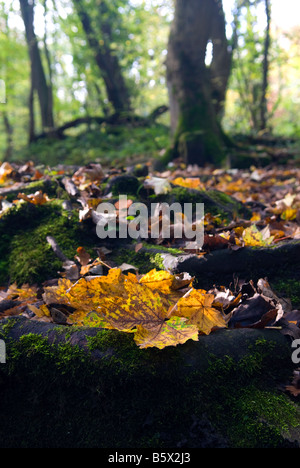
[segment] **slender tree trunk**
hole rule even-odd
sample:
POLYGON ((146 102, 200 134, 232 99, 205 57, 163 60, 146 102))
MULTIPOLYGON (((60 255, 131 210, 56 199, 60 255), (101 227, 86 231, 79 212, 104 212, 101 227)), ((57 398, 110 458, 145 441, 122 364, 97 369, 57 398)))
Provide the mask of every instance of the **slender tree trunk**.
POLYGON ((260 105, 260 129, 264 131, 267 127, 267 99, 266 97, 268 85, 269 63, 269 52, 271 40, 270 35, 271 11, 270 0, 265 0, 265 7, 267 23, 264 47, 263 71, 262 90, 260 105))
POLYGON ((217 1, 215 7, 215 12, 213 16, 211 38, 213 46, 213 55, 210 67, 210 79, 212 90, 212 96, 217 116, 221 119, 223 117, 227 88, 232 66, 232 53, 235 46, 235 37, 230 45, 227 40, 226 33, 226 23, 221 1, 217 1))
POLYGON ((31 82, 29 98, 29 143, 31 143, 35 138, 35 124, 34 105, 34 91, 35 93, 34 87, 32 73, 31 75, 31 82))
POLYGON ((53 119, 53 78, 52 67, 50 51, 49 51, 47 43, 47 0, 44 0, 43 7, 44 5, 44 16, 45 30, 43 39, 45 55, 47 64, 48 72, 48 104, 49 102, 48 108, 48 112, 51 114, 48 116, 49 120, 53 119))
POLYGON ((169 38, 167 62, 167 77, 171 118, 171 126, 174 137, 173 155, 182 155, 188 163, 202 165, 209 163, 219 163, 224 157, 225 138, 220 124, 220 117, 224 105, 225 95, 231 64, 231 59, 225 34, 225 26, 224 13, 218 0, 175 0, 175 14, 169 38), (210 40, 213 44, 213 59, 210 68, 205 63, 207 45, 210 40))
POLYGON ((7 142, 5 151, 4 155, 4 159, 5 161, 9 161, 11 159, 13 151, 13 128, 6 113, 7 112, 3 112, 3 121, 6 134, 6 138, 7 142))
POLYGON ((42 62, 39 48, 37 38, 34 31, 34 0, 31 1, 27 0, 19 0, 20 2, 21 12, 25 27, 26 39, 28 46, 31 65, 32 88, 37 92, 39 103, 42 126, 44 131, 51 131, 54 127, 54 123, 52 103, 51 99, 49 99, 49 90, 42 62))
POLYGON ((123 112, 130 112, 131 108, 130 103, 130 97, 122 72, 120 65, 116 56, 112 54, 111 50, 106 38, 107 34, 103 34, 101 44, 92 23, 91 18, 81 0, 74 0, 74 4, 76 8, 84 30, 91 48, 94 53, 95 59, 105 84, 108 98, 116 113, 123 112))

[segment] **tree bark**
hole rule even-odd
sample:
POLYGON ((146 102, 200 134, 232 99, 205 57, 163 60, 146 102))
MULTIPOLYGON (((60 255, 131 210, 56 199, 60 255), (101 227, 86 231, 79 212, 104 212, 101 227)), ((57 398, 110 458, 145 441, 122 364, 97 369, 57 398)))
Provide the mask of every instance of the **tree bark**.
POLYGON ((176 0, 174 21, 172 25, 169 39, 167 61, 167 77, 171 117, 171 127, 174 138, 174 155, 179 154, 185 158, 188 163, 202 165, 209 163, 220 163, 224 157, 224 149, 226 142, 220 123, 220 117, 224 104, 226 90, 231 64, 231 59, 225 34, 225 22, 222 8, 217 0, 191 0, 187 3, 183 0, 176 0), (214 49, 211 67, 207 66, 205 62, 208 41, 212 41, 214 49))
POLYGON ((268 85, 269 60, 269 52, 271 40, 270 37, 271 10, 270 2, 269 0, 265 0, 265 7, 267 23, 265 39, 264 48, 263 71, 262 90, 260 106, 260 129, 264 131, 267 127, 267 101, 266 96, 268 85))
MULTIPOLYGON (((104 27, 104 31, 103 38, 100 44, 96 31, 95 31, 90 17, 85 6, 83 5, 81 0, 74 0, 74 5, 77 11, 87 38, 89 44, 93 52, 94 52, 95 60, 100 71, 105 84, 108 98, 113 107, 114 111, 118 113, 123 112, 130 112, 131 108, 130 103, 130 97, 122 72, 120 65, 116 56, 112 54, 107 38, 107 28, 104 27)), ((100 26, 103 30, 103 25, 101 22, 100 26)))
POLYGON ((213 46, 213 55, 210 67, 210 78, 212 89, 212 96, 217 116, 221 119, 223 115, 227 88, 231 70, 232 62, 232 53, 234 46, 234 42, 229 46, 226 36, 226 25, 224 13, 222 7, 222 3, 218 1, 216 4, 212 27, 211 39, 213 46))
POLYGON ((4 155, 4 159, 5 161, 9 161, 11 159, 13 151, 13 128, 9 120, 8 116, 6 112, 3 112, 3 121, 5 129, 6 135, 7 143, 4 155))
POLYGON ((31 72, 31 81, 30 85, 29 102, 29 143, 33 142, 35 139, 35 124, 34 105, 34 94, 35 92, 33 78, 32 69, 31 72))
POLYGON ((49 131, 54 128, 54 120, 53 115, 52 100, 50 99, 49 86, 47 82, 43 66, 37 39, 34 29, 34 1, 30 2, 27 0, 20 0, 21 13, 24 22, 27 45, 28 45, 31 67, 32 91, 36 89, 39 102, 42 127, 44 131, 49 131))

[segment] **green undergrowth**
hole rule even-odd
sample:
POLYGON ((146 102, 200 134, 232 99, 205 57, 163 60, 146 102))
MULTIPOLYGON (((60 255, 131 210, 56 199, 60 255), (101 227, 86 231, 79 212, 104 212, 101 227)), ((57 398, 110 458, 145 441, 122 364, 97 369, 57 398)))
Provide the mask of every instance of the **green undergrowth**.
POLYGON ((67 331, 67 340, 61 340, 62 328, 57 326, 57 344, 50 344, 46 337, 31 333, 21 336, 18 341, 9 339, 12 325, 2 326, 0 337, 7 341, 7 364, 1 367, 0 382, 1 393, 0 410, 0 447, 40 448, 110 448, 227 447, 276 448, 294 446, 284 437, 299 426, 299 413, 296 405, 283 393, 276 389, 276 380, 285 379, 291 370, 285 352, 274 360, 270 342, 259 339, 249 347, 246 354, 237 359, 226 355, 219 357, 203 348, 201 366, 189 365, 185 357, 192 355, 193 345, 188 344, 174 348, 140 350, 133 341, 132 335, 109 330, 99 331, 87 339, 85 349, 69 343, 73 330, 67 331))
POLYGON ((158 157, 159 152, 169 145, 169 130, 165 125, 157 123, 146 127, 138 127, 122 125, 93 125, 87 131, 85 125, 81 126, 78 130, 69 131, 67 138, 61 140, 45 139, 41 139, 27 147, 21 149, 14 154, 14 159, 24 161, 31 160, 39 164, 44 164, 51 166, 55 166, 61 163, 73 165, 79 164, 81 166, 92 161, 111 166, 126 163, 130 164, 134 161, 147 161, 149 158, 158 157))

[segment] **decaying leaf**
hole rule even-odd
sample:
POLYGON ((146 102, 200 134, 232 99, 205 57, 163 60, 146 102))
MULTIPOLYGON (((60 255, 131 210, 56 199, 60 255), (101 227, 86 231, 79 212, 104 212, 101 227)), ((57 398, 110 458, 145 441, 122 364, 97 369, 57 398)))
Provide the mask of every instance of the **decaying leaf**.
POLYGON ((0 184, 4 184, 9 178, 14 169, 13 168, 10 163, 6 162, 3 162, 0 167, 0 184))
POLYGON ((83 190, 96 181, 101 181, 105 175, 101 165, 99 164, 90 163, 86 166, 80 168, 73 174, 72 179, 74 183, 79 189, 83 190))
POLYGON ((175 308, 172 284, 177 292, 181 287, 191 283, 191 278, 177 277, 167 272, 153 270, 139 279, 137 275, 129 273, 125 276, 119 268, 109 270, 108 275, 89 279, 81 278, 74 284, 67 280, 60 279, 57 287, 47 287, 43 297, 46 304, 57 303, 66 304, 77 310, 68 317, 71 323, 88 326, 99 326, 106 328, 135 333, 135 341, 141 348, 153 346, 161 348, 182 343, 190 339, 195 340, 199 331, 208 334, 215 327, 225 327, 226 323, 222 316, 221 312, 211 307, 214 296, 203 293, 192 289, 189 296, 183 295, 179 300, 175 308))
POLYGON ((166 321, 159 327, 150 330, 142 326, 138 326, 135 336, 135 343, 141 347, 139 348, 156 347, 161 349, 167 346, 182 344, 191 339, 198 342, 198 330, 195 326, 187 324, 187 319, 180 317, 172 317, 167 321, 166 321))
POLYGON ((38 191, 33 194, 27 195, 23 193, 19 193, 18 196, 18 198, 33 204, 36 205, 42 205, 49 201, 49 197, 47 195, 41 191, 38 191))
POLYGON ((86 266, 91 260, 90 254, 83 248, 85 247, 78 247, 77 249, 77 253, 76 258, 82 266, 86 266))
POLYGON ((157 289, 162 292, 167 293, 165 294, 170 293, 171 288, 174 280, 174 276, 170 273, 166 271, 162 270, 157 272, 154 268, 154 270, 152 270, 146 274, 140 279, 140 283, 141 283, 148 287, 152 289, 157 289))
POLYGON ((155 194, 163 194, 168 192, 171 190, 171 186, 168 180, 163 178, 157 177, 152 177, 148 176, 145 180, 144 183, 145 187, 149 187, 154 189, 155 194))
POLYGON ((274 238, 274 237, 270 235, 270 232, 268 226, 263 230, 259 231, 256 225, 251 225, 251 226, 245 229, 242 234, 243 241, 245 242, 245 246, 265 246, 269 245, 273 242, 274 238))
POLYGON ((285 389, 295 397, 298 397, 300 394, 300 371, 299 369, 295 369, 297 370, 294 370, 294 377, 291 383, 291 384, 286 386, 285 389))
POLYGON ((199 178, 188 178, 178 177, 173 180, 172 179, 172 184, 177 185, 188 188, 192 189, 201 190, 205 190, 205 186, 204 185, 199 178))
POLYGON ((196 326, 203 334, 209 334, 214 327, 219 327, 223 328, 226 327, 226 322, 222 314, 216 309, 211 306, 214 300, 214 294, 207 294, 206 291, 192 289, 189 295, 180 299, 177 304, 177 309, 176 314, 181 317, 185 317, 188 323, 196 326))

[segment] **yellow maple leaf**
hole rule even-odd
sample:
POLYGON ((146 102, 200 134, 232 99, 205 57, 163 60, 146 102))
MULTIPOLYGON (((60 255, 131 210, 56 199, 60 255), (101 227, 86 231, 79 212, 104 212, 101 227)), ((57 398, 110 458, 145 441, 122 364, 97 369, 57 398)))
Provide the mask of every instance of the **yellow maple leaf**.
POLYGON ((94 326, 134 333, 135 342, 142 348, 154 346, 160 348, 167 346, 172 346, 183 343, 190 339, 197 340, 199 330, 207 334, 216 326, 225 326, 224 320, 220 312, 210 307, 215 296, 205 294, 206 291, 191 289, 189 296, 182 296, 178 287, 178 282, 184 285, 189 284, 190 278, 180 277, 178 278, 167 272, 153 270, 139 279, 135 274, 124 275, 120 269, 109 269, 108 275, 94 278, 81 278, 74 284, 65 279, 60 279, 56 287, 45 288, 45 292, 43 297, 46 304, 55 303, 64 303, 76 309, 68 318, 71 323, 79 325, 94 326), (177 304, 173 304, 175 295, 177 304))
POLYGON ((176 316, 185 317, 188 319, 188 323, 196 326, 198 330, 208 335, 214 327, 226 327, 226 322, 221 312, 211 306, 214 300, 214 294, 207 294, 205 291, 201 290, 192 289, 189 294, 184 296, 178 301, 177 305, 176 316))
POLYGON ((51 316, 50 312, 48 308, 45 304, 43 304, 39 307, 38 307, 34 304, 29 304, 28 307, 38 318, 48 317, 52 317, 51 316))

